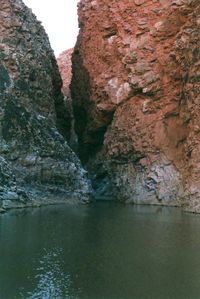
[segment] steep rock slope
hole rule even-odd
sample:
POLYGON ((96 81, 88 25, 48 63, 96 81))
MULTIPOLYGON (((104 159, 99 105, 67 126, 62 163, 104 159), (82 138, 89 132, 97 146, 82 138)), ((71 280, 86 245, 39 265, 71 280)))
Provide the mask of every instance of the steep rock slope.
POLYGON ((61 133, 65 134, 65 129, 67 125, 67 120, 61 87, 62 83, 58 70, 57 64, 50 46, 48 38, 43 28, 31 11, 25 6, 21 0, 1 0, 0 19, 0 184, 0 204, 7 206, 21 205, 35 199, 40 201, 63 200, 71 198, 79 198, 87 201, 90 190, 90 186, 78 159, 69 147, 61 133))
POLYGON ((97 0, 93 1, 81 0, 79 6, 79 18, 80 32, 73 56, 73 75, 71 87, 76 123, 76 129, 79 139, 79 149, 82 160, 87 164, 93 178, 93 183, 98 196, 105 196, 132 202, 187 206, 193 210, 198 210, 200 202, 200 130, 199 121, 200 85, 199 81, 200 63, 200 9, 198 0, 137 0, 131 1, 97 0))

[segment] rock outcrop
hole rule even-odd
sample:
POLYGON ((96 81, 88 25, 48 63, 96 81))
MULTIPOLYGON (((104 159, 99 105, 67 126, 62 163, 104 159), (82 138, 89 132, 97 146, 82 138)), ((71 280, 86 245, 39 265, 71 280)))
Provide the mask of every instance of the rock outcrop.
POLYGON ((93 1, 81 0, 79 4, 79 18, 80 32, 73 56, 73 75, 71 87, 76 124, 76 130, 79 140, 79 150, 81 158, 87 165, 93 179, 93 184, 99 197, 110 197, 129 202, 185 206, 189 209, 199 211, 200 201, 200 127, 199 123, 200 113, 199 107, 200 95, 200 5, 198 0, 137 0, 131 1, 97 0, 93 1))
POLYGON ((21 0, 1 0, 0 21, 0 205, 7 206, 22 206, 36 200, 46 203, 57 200, 75 199, 88 200, 90 191, 90 185, 78 159, 67 144, 64 137, 67 125, 67 116, 61 89, 62 83, 55 58, 51 49, 48 38, 43 28, 31 11, 25 6, 21 0))

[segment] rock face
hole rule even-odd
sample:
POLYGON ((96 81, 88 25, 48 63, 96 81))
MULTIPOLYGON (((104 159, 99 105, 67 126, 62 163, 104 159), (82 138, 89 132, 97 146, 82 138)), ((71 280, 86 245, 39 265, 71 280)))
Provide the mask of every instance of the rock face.
POLYGON ((69 147, 61 133, 65 134, 65 129, 68 125, 63 98, 61 91, 61 80, 58 70, 57 64, 50 46, 48 38, 43 28, 29 9, 19 0, 1 0, 0 21, 0 201, 5 206, 21 205, 35 199, 42 201, 66 200, 70 198, 79 198, 83 200, 88 200, 90 190, 90 186, 78 159, 69 147))
POLYGON ((73 47, 72 49, 69 49, 61 53, 57 59, 58 66, 59 68, 63 83, 62 90, 64 95, 67 96, 69 95, 69 86, 71 81, 72 73, 71 69, 72 65, 72 61, 71 60, 73 51, 73 47))
POLYGON ((72 104, 71 95, 69 87, 71 81, 72 73, 72 69, 71 71, 72 65, 72 57, 73 49, 69 49, 61 53, 57 59, 57 61, 60 73, 63 83, 62 87, 62 91, 64 95, 64 100, 66 109, 65 112, 65 119, 67 118, 66 124, 65 127, 65 135, 72 148, 76 148, 74 146, 74 141, 77 143, 75 140, 78 138, 74 137, 76 138, 72 137, 75 136, 74 129, 74 119, 72 109, 73 111, 72 104))
POLYGON ((79 6, 79 16, 80 32, 73 56, 73 75, 71 87, 76 123, 76 129, 79 139, 79 149, 81 158, 87 165, 93 178, 93 183, 98 196, 105 196, 136 203, 174 205, 186 206, 194 210, 198 210, 200 203, 200 127, 199 123, 200 113, 199 107, 200 95, 200 10, 199 0, 137 0, 131 1, 97 0, 93 1, 81 0, 79 6))

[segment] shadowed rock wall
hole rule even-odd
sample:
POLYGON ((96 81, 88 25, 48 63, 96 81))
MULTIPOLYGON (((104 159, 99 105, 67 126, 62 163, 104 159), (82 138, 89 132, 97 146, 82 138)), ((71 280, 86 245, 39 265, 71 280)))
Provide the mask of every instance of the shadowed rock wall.
POLYGON ((3 200, 3 206, 10 205, 22 204, 30 199, 47 200, 47 202, 55 199, 64 200, 71 198, 79 198, 87 201, 90 191, 90 186, 78 159, 68 146, 64 138, 65 130, 68 125, 66 111, 61 90, 62 84, 56 61, 47 36, 43 28, 31 11, 25 6, 21 0, 1 0, 0 19, 0 200, 3 200))
POLYGON ((79 4, 79 18, 80 32, 73 56, 73 75, 71 87, 76 123, 75 127, 79 138, 79 150, 81 159, 86 163, 93 179, 93 183, 98 197, 110 197, 129 202, 174 205, 181 205, 193 210, 198 210, 200 202, 200 130, 199 121, 200 85, 199 81, 200 65, 200 9, 198 0, 137 0, 131 1, 97 0, 93 1, 81 0, 79 4))

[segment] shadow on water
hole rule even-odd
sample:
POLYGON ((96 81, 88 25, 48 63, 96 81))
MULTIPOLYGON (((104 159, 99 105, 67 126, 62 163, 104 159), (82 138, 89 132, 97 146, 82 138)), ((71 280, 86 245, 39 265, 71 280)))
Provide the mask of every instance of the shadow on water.
POLYGON ((96 203, 90 206, 54 206, 31 210, 13 211, 0 217, 0 299, 7 299, 21 298, 36 299, 122 299, 145 298, 152 299, 160 298, 181 299, 187 298, 194 299, 200 298, 200 215, 185 214, 180 210, 175 208, 140 206, 126 206, 109 202, 105 203, 96 203))

